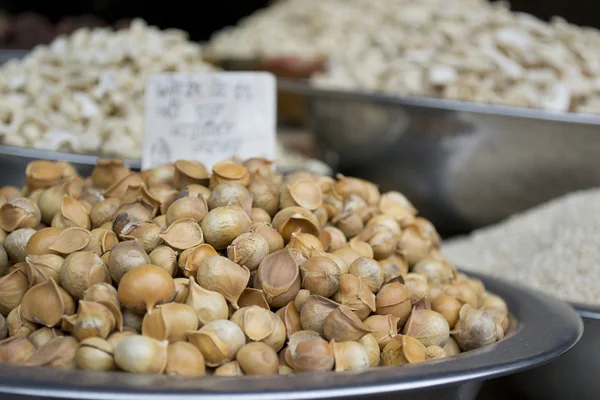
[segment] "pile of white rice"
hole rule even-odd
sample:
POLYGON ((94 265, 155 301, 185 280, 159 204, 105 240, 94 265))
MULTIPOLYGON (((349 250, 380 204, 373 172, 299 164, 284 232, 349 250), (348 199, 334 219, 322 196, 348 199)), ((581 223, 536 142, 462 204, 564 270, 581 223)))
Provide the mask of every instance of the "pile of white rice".
POLYGON ((570 194, 512 217, 496 225, 473 232, 470 236, 446 241, 441 251, 461 269, 487 274, 502 278, 540 290, 564 300, 600 305, 600 188, 570 194))

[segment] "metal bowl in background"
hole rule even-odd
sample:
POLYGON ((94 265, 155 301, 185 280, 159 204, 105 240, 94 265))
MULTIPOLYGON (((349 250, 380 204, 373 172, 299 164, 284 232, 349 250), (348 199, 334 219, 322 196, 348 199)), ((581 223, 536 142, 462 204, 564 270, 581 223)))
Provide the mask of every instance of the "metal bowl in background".
POLYGON ((499 221, 513 214, 569 192, 600 185, 600 116, 585 115, 479 104, 428 98, 406 98, 390 95, 324 90, 311 87, 303 81, 279 80, 279 90, 302 95, 305 99, 310 129, 316 136, 317 144, 325 161, 340 172, 374 181, 384 190, 401 190, 441 232, 448 235, 464 232, 499 221))
POLYGON ((488 290, 504 298, 514 316, 508 336, 496 343, 449 359, 400 367, 381 367, 358 373, 322 373, 259 377, 247 376, 232 378, 207 376, 201 379, 159 375, 139 375, 123 373, 99 373, 28 367, 0 364, 0 393, 46 397, 90 399, 141 399, 156 400, 160 399, 199 400, 218 399, 241 400, 318 399, 334 398, 382 400, 396 398, 415 400, 475 399, 484 380, 513 373, 546 363, 562 355, 577 343, 583 332, 582 320, 570 306, 546 295, 492 278, 482 278, 488 290))
POLYGON ((13 59, 20 59, 25 57, 30 51, 31 50, 11 49, 0 49, 0 65, 4 63, 13 59))
MULTIPOLYGON (((103 156, 76 154, 41 150, 28 148, 0 145, 0 170, 2 174, 0 178, 0 186, 12 185, 20 188, 25 185, 25 170, 28 163, 39 159, 48 160, 60 160, 69 162, 74 165, 80 175, 86 177, 90 175, 96 164, 98 158, 103 156)), ((300 151, 293 151, 297 144, 307 144, 303 134, 297 134, 292 131, 281 129, 278 133, 278 139, 281 144, 282 149, 278 151, 280 157, 276 167, 277 172, 284 174, 304 170, 325 175, 333 175, 331 170, 324 162, 311 158, 310 154, 305 154, 300 151)), ((134 170, 140 170, 141 166, 140 160, 133 160, 129 159, 124 162, 134 170)))
MULTIPOLYGON (((0 170, 2 174, 0 177, 0 186, 11 185, 21 187, 25 185, 25 170, 28 163, 37 160, 60 160, 70 162, 77 170, 79 174, 85 177, 89 176, 96 164, 98 156, 92 155, 87 155, 73 154, 9 146, 0 145, 0 170)), ((130 168, 139 170, 141 166, 140 160, 125 160, 125 162, 130 168)))
POLYGON ((596 377, 600 362, 600 307, 578 304, 572 304, 582 318, 584 326, 584 333, 579 343, 573 350, 551 362, 542 366, 516 374, 488 381, 484 385, 477 400, 503 400, 512 398, 516 399, 539 400, 590 399, 598 398, 600 391, 600 382, 596 377))

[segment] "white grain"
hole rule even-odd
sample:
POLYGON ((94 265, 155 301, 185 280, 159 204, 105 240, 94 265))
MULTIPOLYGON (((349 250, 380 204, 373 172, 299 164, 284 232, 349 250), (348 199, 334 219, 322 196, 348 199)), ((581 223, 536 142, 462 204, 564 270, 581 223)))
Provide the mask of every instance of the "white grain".
POLYGON ((479 272, 510 280, 540 290, 564 300, 593 304, 600 304, 600 188, 569 194, 523 213, 518 214, 499 224, 476 231, 468 237, 449 240, 442 246, 442 252, 453 262, 465 270, 479 272))

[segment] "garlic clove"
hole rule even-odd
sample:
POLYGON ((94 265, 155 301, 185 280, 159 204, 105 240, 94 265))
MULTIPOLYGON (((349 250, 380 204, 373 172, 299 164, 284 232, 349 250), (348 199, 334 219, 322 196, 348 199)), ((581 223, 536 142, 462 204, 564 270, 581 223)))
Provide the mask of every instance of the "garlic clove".
POLYGON ((60 210, 54 217, 52 221, 52 227, 60 229, 63 229, 71 227, 80 227, 88 230, 91 229, 91 223, 88 216, 88 213, 82 204, 70 195, 65 195, 62 200, 60 210))
POLYGON ((96 253, 87 252, 76 252, 69 255, 65 258, 60 270, 60 281, 61 285, 73 298, 78 299, 83 298, 84 293, 88 288, 97 283, 103 282, 107 283, 111 282, 109 271, 100 257, 96 253))
POLYGON ((49 327, 58 325, 64 315, 72 315, 75 311, 75 304, 72 298, 67 291, 57 285, 53 278, 43 283, 34 286, 27 291, 23 297, 21 304, 21 313, 23 317, 29 321, 49 327))
POLYGON ((281 320, 284 324, 286 332, 288 338, 292 336, 296 332, 302 330, 302 326, 300 317, 300 313, 295 305, 295 301, 290 301, 287 305, 277 310, 276 314, 281 320))
POLYGON ((369 360, 369 365, 371 368, 379 366, 380 362, 380 350, 378 342, 372 334, 366 334, 357 342, 363 345, 367 352, 369 360))
POLYGON ((236 355, 236 360, 246 375, 277 375, 279 371, 279 360, 276 351, 264 343, 254 342, 242 346, 236 355))
POLYGON ((238 182, 227 182, 217 185, 219 186, 214 187, 207 201, 207 204, 210 210, 220 207, 229 206, 238 206, 242 208, 247 215, 250 215, 253 203, 253 196, 245 186, 238 182))
POLYGON ((118 284, 122 278, 126 273, 135 268, 142 265, 150 264, 151 260, 140 243, 135 240, 117 243, 111 250, 108 259, 108 268, 111 278, 118 284))
POLYGON ((346 306, 340 305, 339 307, 328 314, 323 323, 323 330, 325 338, 338 342, 353 341, 359 341, 365 334, 374 332, 373 330, 367 326, 346 306))
POLYGON ((392 282, 382 286, 376 296, 376 313, 382 315, 391 314, 399 319, 399 325, 403 326, 409 317, 412 308, 410 291, 402 284, 398 282, 392 282))
POLYGON ((323 196, 320 186, 311 178, 305 178, 303 179, 299 179, 292 183, 288 184, 280 194, 280 207, 283 208, 295 206, 298 206, 312 211, 322 206, 323 196))
POLYGON ((125 240, 135 240, 140 243, 146 252, 149 253, 159 246, 164 241, 161 237, 161 228, 153 222, 146 222, 128 223, 120 232, 120 237, 125 240))
POLYGON ((301 323, 304 330, 310 330, 318 333, 319 335, 324 336, 324 328, 325 320, 329 314, 338 308, 339 304, 327 298, 316 295, 311 295, 306 301, 302 307, 300 314, 301 323))
POLYGON ((188 196, 190 195, 187 189, 183 189, 179 198, 175 200, 169 205, 165 214, 167 226, 168 226, 177 220, 185 218, 190 218, 199 223, 201 222, 208 212, 208 207, 206 201, 202 198, 188 196))
POLYGON ((386 366, 393 366, 417 363, 425 361, 427 359, 426 352, 426 347, 418 340, 409 336, 401 335, 395 337, 386 345, 382 351, 381 358, 382 364, 386 366))
POLYGON ((101 250, 99 241, 86 229, 78 227, 72 227, 61 230, 60 234, 56 239, 48 248, 53 251, 60 254, 67 255, 80 251, 92 251, 99 255, 101 250))
POLYGON ((247 188, 252 197, 252 206, 266 211, 271 217, 275 215, 279 208, 279 191, 276 185, 269 180, 265 179, 256 179, 251 181, 247 188))
POLYGON ((283 249, 285 244, 283 238, 278 231, 274 229, 271 225, 267 224, 257 224, 252 226, 252 231, 262 236, 267 241, 269 249, 269 255, 275 252, 283 249))
POLYGON ((118 294, 116 289, 111 284, 105 283, 98 283, 93 285, 84 292, 83 300, 91 302, 96 302, 108 308, 114 317, 117 330, 121 331, 123 328, 123 317, 118 299, 118 294))
POLYGON ((251 219, 239 206, 225 206, 211 209, 201 222, 202 231, 206 242, 211 245, 217 250, 224 250, 231 244, 233 240, 250 229, 251 219))
POLYGON ((308 290, 313 294, 319 295, 325 297, 330 297, 339 290, 341 275, 340 270, 336 263, 328 257, 320 256, 316 256, 310 258, 300 266, 300 270, 302 281, 302 287, 308 290))
POLYGON ((215 368, 213 375, 216 376, 240 376, 244 375, 244 374, 238 362, 236 361, 232 361, 215 368))
POLYGON ((131 172, 124 176, 109 187, 104 190, 103 195, 107 198, 117 198, 122 199, 124 196, 129 186, 142 185, 143 181, 141 177, 138 173, 131 172))
POLYGON ((41 222, 41 213, 37 205, 31 200, 27 198, 17 198, 0 206, 0 228, 7 232, 12 232, 18 229, 25 228, 34 228, 41 222))
POLYGON ((190 331, 194 331, 198 329, 198 319, 194 309, 189 305, 177 303, 168 303, 160 306, 145 316, 142 325, 142 335, 151 337, 157 340, 166 340, 170 342, 174 342, 181 341, 186 339, 186 332, 190 331))
POLYGON ((26 273, 30 286, 31 287, 40 283, 53 279, 60 285, 60 270, 64 260, 62 257, 52 254, 46 254, 44 255, 31 255, 26 257, 26 261, 27 265, 26 269, 26 273))
POLYGON ((167 362, 165 372, 167 375, 190 376, 203 376, 206 374, 204 357, 198 349, 190 343, 182 341, 179 341, 174 343, 170 343, 167 350, 167 362))
POLYGON ((113 315, 110 309, 99 303, 81 300, 80 299, 77 314, 72 316, 64 317, 66 320, 74 337, 81 341, 91 337, 99 337, 105 339, 115 327, 116 323, 113 315))
POLYGON ((217 320, 209 323, 196 332, 187 332, 188 341, 200 350, 204 356, 206 365, 210 367, 217 367, 233 360, 238 351, 245 343, 245 336, 242 330, 233 322, 226 320, 217 320))
POLYGON ((157 305, 170 302, 175 298, 175 286, 173 278, 163 269, 159 267, 151 265, 142 265, 128 271, 121 279, 118 288, 118 299, 123 307, 138 314, 151 313, 153 308, 157 305))
POLYGON ((429 360, 446 358, 447 356, 446 352, 442 347, 435 345, 433 345, 426 348, 426 359, 429 360))
POLYGON ((147 337, 139 335, 132 335, 125 338, 115 347, 114 356, 115 362, 119 368, 127 372, 138 373, 147 373, 162 374, 166 368, 167 362, 168 341, 160 341, 147 337))
POLYGON ((182 269, 184 276, 188 277, 192 276, 196 276, 200 264, 209 257, 218 256, 218 252, 210 245, 205 243, 185 250, 181 253, 178 262, 178 266, 182 269))
POLYGON ((252 306, 257 306, 270 311, 270 307, 266 299, 265 295, 263 291, 259 289, 249 288, 245 288, 238 300, 238 305, 240 308, 252 306))
POLYGON ((36 231, 26 243, 25 254, 28 255, 56 254, 58 253, 50 249, 51 246, 56 240, 60 235, 62 231, 55 228, 49 227, 36 231))
POLYGON ((116 214, 116 212, 119 208, 121 204, 121 199, 117 198, 108 198, 92 206, 92 208, 89 214, 92 226, 95 228, 101 227, 104 223, 111 222, 116 214))
POLYGON ((123 159, 116 159, 98 158, 95 168, 92 170, 91 177, 93 185, 99 188, 106 189, 130 173, 130 169, 125 165, 123 159))
POLYGON ((403 330, 403 333, 412 337, 422 342, 426 347, 436 345, 442 347, 445 345, 449 337, 450 331, 448 323, 442 315, 434 311, 425 309, 421 310, 414 309, 403 330))
POLYGON ((337 372, 346 371, 363 371, 369 369, 370 363, 369 355, 365 347, 361 344, 355 341, 347 341, 335 342, 335 340, 332 344, 334 354, 335 366, 334 370, 337 372))
POLYGON ((236 309, 238 308, 237 302, 248 283, 250 276, 250 272, 245 266, 241 266, 224 257, 218 256, 214 256, 206 259, 201 263, 198 269, 196 278, 199 285, 209 290, 215 291, 222 294, 229 303, 236 309))
POLYGON ((27 187, 32 190, 39 188, 45 188, 57 185, 64 176, 64 167, 56 162, 43 160, 35 160, 28 164, 25 171, 27 187))
POLYGON ((261 262, 269 253, 269 246, 267 241, 260 234, 252 232, 243 233, 235 238, 227 248, 227 257, 234 262, 247 267, 251 271, 256 270, 261 262))
POLYGON ((149 171, 148 175, 145 181, 150 188, 159 185, 165 184, 172 185, 174 181, 175 171, 175 163, 166 163, 154 168, 149 171))
POLYGON ((75 363, 79 369, 90 371, 110 371, 116 369, 116 365, 114 359, 114 348, 108 341, 95 337, 94 337, 83 340, 80 344, 75 354, 75 363))
POLYGON ((121 203, 124 204, 133 203, 139 200, 139 201, 149 212, 152 217, 156 216, 161 205, 161 201, 153 194, 148 190, 144 184, 133 184, 128 186, 122 199, 121 198, 121 203))
POLYGON ((164 245, 162 245, 157 247, 149 253, 150 264, 158 266, 164 269, 168 273, 172 276, 174 276, 176 272, 177 268, 177 252, 171 248, 164 245))
POLYGON ((339 289, 332 297, 336 302, 347 306, 362 320, 368 317, 371 313, 376 311, 376 296, 372 292, 366 281, 350 274, 341 275, 339 289))
MULTIPOLYGON (((33 344, 36 349, 38 349, 48 342, 52 339, 56 337, 65 336, 61 330, 55 328, 41 327, 31 333, 28 337, 29 341, 33 344)), ((23 319, 24 323, 29 323, 23 319)))
POLYGON ((175 290, 175 296, 173 301, 179 303, 186 303, 186 300, 189 294, 189 282, 190 284, 189 278, 174 278, 175 290))
POLYGON ((92 236, 97 239, 100 245, 100 254, 103 254, 109 251, 115 246, 119 243, 117 236, 112 230, 101 228, 97 228, 91 231, 92 236))
POLYGON ((294 299, 301 287, 300 271, 287 248, 271 254, 263 259, 259 266, 254 282, 255 287, 263 290, 267 300, 272 307, 282 307, 294 299))
POLYGON ((312 371, 317 372, 322 372, 331 371, 334 365, 335 359, 332 345, 319 337, 316 337, 299 342, 292 351, 293 367, 296 372, 308 372, 312 371))
POLYGON ((187 218, 178 220, 172 223, 160 236, 167 244, 175 249, 183 250, 200 245, 203 242, 204 238, 203 232, 197 222, 192 219, 187 218))
POLYGON ((18 306, 10 312, 6 318, 5 323, 7 327, 9 337, 18 337, 16 336, 28 337, 37 329, 37 325, 23 318, 21 312, 21 306, 18 306))
POLYGON ((226 161, 221 161, 214 164, 212 170, 213 173, 210 177, 209 188, 212 189, 220 184, 228 182, 238 182, 246 186, 250 180, 250 175, 248 171, 244 166, 231 161, 225 160, 226 161))
POLYGON ((392 341, 398 334, 398 325, 399 319, 391 315, 371 315, 362 322, 368 327, 373 330, 372 334, 379 344, 380 350, 383 350, 386 345, 392 341))
POLYGON ((19 270, 15 270, 0 278, 0 312, 3 316, 7 316, 12 310, 16 308, 22 303, 22 299, 29 288, 29 281, 25 273, 19 270))
POLYGON ((194 184, 207 185, 209 178, 209 174, 205 166, 201 162, 186 160, 177 160, 174 164, 175 168, 174 175, 174 184, 176 188, 181 189, 190 184, 194 184))
POLYGON ((20 336, 12 337, 0 341, 0 361, 9 364, 24 364, 27 360, 31 358, 36 351, 36 349, 30 341, 26 337, 20 336))
POLYGON ((284 324, 275 313, 256 306, 252 306, 237 310, 232 316, 230 320, 239 326, 250 341, 260 341, 272 347, 275 351, 279 351, 284 345, 286 338, 286 332, 284 324))
POLYGON ((493 343, 498 340, 503 338, 504 334, 501 327, 490 313, 485 310, 473 308, 467 304, 464 304, 459 313, 459 319, 452 333, 454 338, 462 351, 466 351, 475 349, 493 343))
POLYGON ((383 270, 377 261, 366 257, 359 257, 349 266, 349 273, 363 279, 369 286, 373 293, 377 293, 383 285, 383 270))
POLYGON ((199 322, 199 326, 201 327, 215 320, 227 319, 229 315, 229 309, 226 301, 222 294, 218 292, 205 289, 196 283, 193 277, 189 277, 188 294, 184 304, 190 305, 195 312, 199 322))

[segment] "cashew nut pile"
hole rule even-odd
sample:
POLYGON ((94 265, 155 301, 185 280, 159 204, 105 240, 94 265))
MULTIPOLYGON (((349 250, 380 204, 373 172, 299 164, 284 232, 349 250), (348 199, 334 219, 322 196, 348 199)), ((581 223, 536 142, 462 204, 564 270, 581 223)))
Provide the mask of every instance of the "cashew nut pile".
POLYGON ((330 71, 312 77, 313 84, 328 88, 372 90, 412 96, 423 96, 560 111, 600 113, 600 33, 597 29, 577 27, 558 17, 547 23, 525 13, 511 12, 506 4, 477 0, 281 0, 274 5, 243 20, 238 27, 225 29, 214 36, 206 51, 222 57, 268 57, 286 55, 309 57, 324 55, 331 59, 330 71))
POLYGON ((155 27, 148 26, 141 20, 135 20, 129 29, 116 31, 106 28, 90 30, 83 27, 67 37, 58 37, 49 46, 39 45, 25 59, 11 61, 0 67, 0 139, 4 144, 50 150, 55 150, 79 153, 99 153, 136 159, 141 157, 141 145, 143 134, 145 77, 151 73, 175 71, 207 72, 214 68, 203 62, 200 46, 187 40, 186 32, 171 29, 162 31, 155 27))

